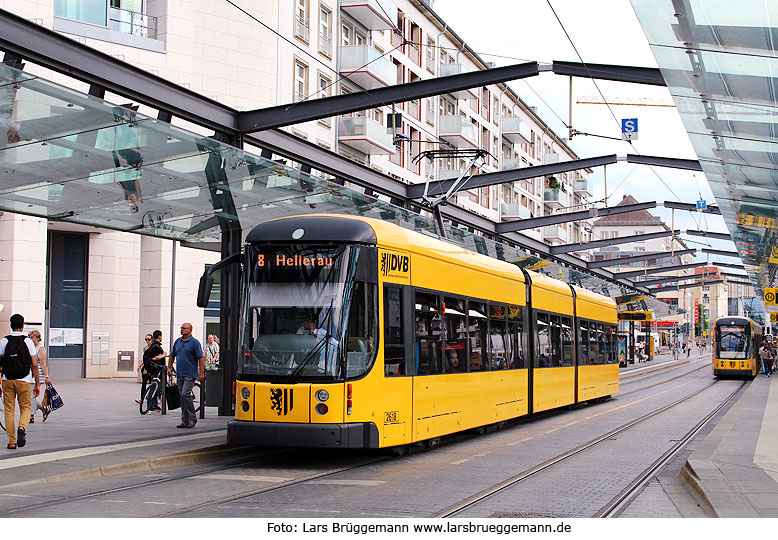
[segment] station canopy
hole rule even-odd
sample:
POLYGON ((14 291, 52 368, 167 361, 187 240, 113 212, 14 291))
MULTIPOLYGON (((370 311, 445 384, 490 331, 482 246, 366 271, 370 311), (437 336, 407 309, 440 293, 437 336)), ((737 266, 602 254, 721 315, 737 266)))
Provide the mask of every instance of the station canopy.
POLYGON ((713 193, 753 285, 761 299, 764 287, 777 287, 778 276, 778 101, 778 3, 766 0, 745 0, 736 3, 720 0, 632 0, 633 6, 672 95, 713 193))
MULTIPOLYGON (((273 218, 310 213, 331 213, 373 217, 434 236, 437 231, 435 220, 326 179, 194 133, 97 98, 0 63, 0 210, 56 220, 177 240, 192 246, 219 251, 223 227, 240 229, 244 237, 256 225, 273 218)), ((613 298, 632 290, 587 273, 533 256, 529 252, 447 224, 447 239, 470 250, 531 269, 613 298)), ((652 297, 647 299, 658 316, 672 314, 675 309, 652 297)))

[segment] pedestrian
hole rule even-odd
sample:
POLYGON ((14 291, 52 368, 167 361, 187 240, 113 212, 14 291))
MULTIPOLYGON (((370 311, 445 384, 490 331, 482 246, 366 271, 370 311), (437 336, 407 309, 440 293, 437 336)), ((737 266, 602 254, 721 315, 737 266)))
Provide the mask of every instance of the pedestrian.
POLYGON ((692 344, 691 340, 688 340, 688 346, 687 344, 686 354, 687 358, 690 357, 691 347, 692 349, 692 344))
MULTIPOLYGON (((148 343, 143 355, 143 370, 146 374, 144 377, 141 392, 141 399, 145 397, 147 383, 165 368, 164 360, 166 356, 161 344, 162 334, 162 330, 156 330, 151 334, 147 334, 146 339, 152 338, 148 343)), ((157 395, 149 396, 147 407, 149 411, 156 412, 160 411, 160 405, 156 400, 162 396, 159 392, 157 395)))
POLYGON ((6 431, 9 439, 7 449, 15 449, 26 445, 26 430, 29 423, 31 406, 31 393, 36 398, 40 393, 40 384, 37 360, 33 341, 23 333, 24 319, 21 314, 15 314, 10 317, 11 334, 0 340, 0 368, 2 368, 2 393, 5 416, 6 431), (19 427, 15 432, 15 405, 18 400, 20 411, 19 427))
POLYGON ((180 329, 181 337, 176 340, 169 355, 167 372, 169 377, 172 373, 173 362, 176 362, 177 383, 181 398, 181 422, 176 428, 193 428, 197 422, 194 406, 194 397, 192 391, 195 380, 204 381, 205 357, 200 342, 192 336, 192 323, 184 322, 180 329))
POLYGON ((762 362, 763 372, 766 377, 770 377, 771 374, 769 368, 769 361, 771 354, 767 343, 762 343, 762 344, 759 350, 759 356, 762 362))
POLYGON ((212 334, 207 335, 208 342, 206 349, 206 370, 215 371, 220 369, 220 348, 217 337, 212 334))
MULTIPOLYGON (((41 340, 41 333, 37 330, 33 330, 29 332, 28 337, 32 340, 35 347, 40 381, 44 381, 47 386, 51 384, 51 380, 48 373, 47 362, 47 355, 41 340)), ((30 423, 34 423, 34 415, 40 409, 42 413, 42 421, 45 422, 52 411, 48 403, 44 404, 44 398, 33 397, 31 400, 31 410, 30 423)), ((31 393, 34 389, 31 386, 31 393)))

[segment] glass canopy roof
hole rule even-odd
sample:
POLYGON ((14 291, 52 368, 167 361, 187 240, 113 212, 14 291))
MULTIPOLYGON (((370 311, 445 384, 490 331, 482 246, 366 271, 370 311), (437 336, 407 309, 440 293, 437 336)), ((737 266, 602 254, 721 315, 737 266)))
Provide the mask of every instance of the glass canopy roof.
POLYGON ((723 0, 632 0, 632 4, 673 97, 725 221, 752 282, 761 298, 765 287, 777 287, 778 251, 778 104, 778 3, 767 0, 741 0, 736 4, 723 0))
MULTIPOLYGON (((437 229, 434 220, 321 178, 173 126, 169 124, 0 64, 0 210, 196 243, 219 250, 222 224, 242 229, 244 237, 258 223, 283 216, 310 213, 327 213, 360 215, 390 221, 411 229, 435 235, 437 229)), ((471 250, 532 269, 614 298, 626 292, 626 288, 586 273, 532 257, 529 253, 449 225, 447 239, 471 250)), ((675 310, 649 296, 658 317, 675 310)))

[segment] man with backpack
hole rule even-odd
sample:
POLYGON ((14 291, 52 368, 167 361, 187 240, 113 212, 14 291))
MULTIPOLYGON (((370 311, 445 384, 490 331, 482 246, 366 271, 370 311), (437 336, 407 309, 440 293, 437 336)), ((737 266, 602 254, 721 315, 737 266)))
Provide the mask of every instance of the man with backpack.
POLYGON ((26 431, 31 415, 31 385, 34 381, 33 396, 38 397, 40 393, 40 383, 37 363, 36 350, 32 340, 23 333, 24 319, 21 314, 15 314, 10 317, 11 334, 0 339, 0 369, 2 369, 2 395, 5 412, 5 424, 9 441, 7 448, 12 450, 26 445, 26 431), (20 411, 19 428, 15 432, 15 404, 18 399, 20 411))

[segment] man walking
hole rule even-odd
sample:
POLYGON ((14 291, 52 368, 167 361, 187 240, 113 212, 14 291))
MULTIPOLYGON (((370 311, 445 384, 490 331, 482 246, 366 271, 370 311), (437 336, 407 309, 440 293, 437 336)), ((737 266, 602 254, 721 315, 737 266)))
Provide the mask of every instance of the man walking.
POLYGON ((205 357, 200 342, 192 336, 192 323, 184 322, 180 328, 181 337, 176 340, 169 355, 167 371, 170 377, 173 364, 176 360, 177 383, 181 398, 181 422, 176 428, 193 428, 197 422, 194 406, 194 397, 192 391, 195 380, 205 381, 205 357))
POLYGON ((35 346, 30 338, 23 333, 24 319, 21 314, 15 314, 10 317, 11 334, 0 339, 0 367, 2 367, 2 393, 5 415, 5 424, 9 441, 7 448, 12 450, 26 445, 26 431, 31 415, 31 390, 33 396, 38 397, 40 393, 40 386, 39 373, 35 346), (15 431, 15 404, 18 399, 20 411, 19 428, 15 431), (30 387, 34 381, 34 388, 30 387))

